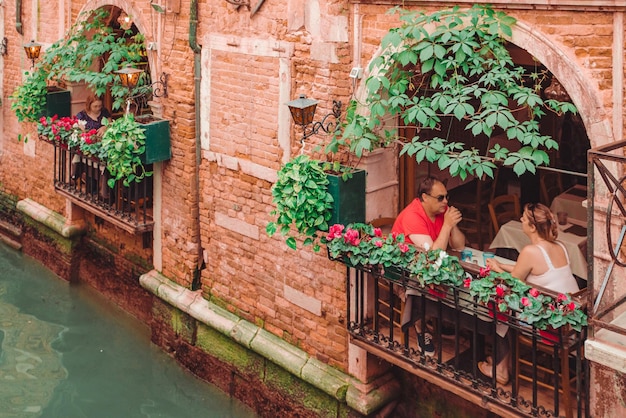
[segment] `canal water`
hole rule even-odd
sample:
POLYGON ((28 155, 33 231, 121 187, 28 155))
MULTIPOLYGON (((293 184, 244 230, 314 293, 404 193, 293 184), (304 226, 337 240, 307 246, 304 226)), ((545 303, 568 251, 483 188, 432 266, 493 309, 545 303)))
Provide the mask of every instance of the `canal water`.
POLYGON ((148 328, 112 304, 86 285, 70 285, 32 259, 0 243, 0 418, 198 418, 255 417, 254 413, 242 403, 230 398, 218 389, 199 380, 151 343, 148 328))

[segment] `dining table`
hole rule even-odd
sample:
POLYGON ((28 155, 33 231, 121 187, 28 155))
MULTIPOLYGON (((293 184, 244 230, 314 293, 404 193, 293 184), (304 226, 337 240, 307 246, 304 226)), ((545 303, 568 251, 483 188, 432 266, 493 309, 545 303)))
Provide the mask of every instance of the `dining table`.
MULTIPOLYGON (((564 225, 558 225, 559 231, 558 240, 563 243, 568 253, 572 273, 582 279, 587 281, 587 262, 586 258, 587 246, 587 236, 586 225, 575 219, 568 218, 568 223, 564 225)), ((494 250, 501 248, 515 249, 519 252, 527 245, 531 244, 529 237, 523 232, 521 221, 513 220, 501 226, 499 231, 488 248, 494 250)))
POLYGON ((574 219, 574 220, 586 223, 587 219, 587 209, 585 203, 587 199, 587 187, 583 185, 577 184, 555 197, 551 203, 550 209, 555 216, 560 212, 564 212, 567 213, 568 219, 574 219))

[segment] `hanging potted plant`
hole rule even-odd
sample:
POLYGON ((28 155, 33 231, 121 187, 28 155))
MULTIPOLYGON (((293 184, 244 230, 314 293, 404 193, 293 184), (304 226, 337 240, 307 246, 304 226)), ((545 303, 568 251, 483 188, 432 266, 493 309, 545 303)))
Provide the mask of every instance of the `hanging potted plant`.
POLYGON ((103 119, 103 123, 107 128, 100 141, 100 153, 104 157, 110 177, 107 182, 110 188, 114 188, 117 181, 122 181, 124 186, 128 187, 133 182, 139 182, 147 176, 151 176, 153 172, 147 172, 142 162, 142 156, 145 152, 145 143, 146 137, 144 128, 135 119, 132 113, 125 113, 123 116, 113 121, 103 119))
MULTIPOLYGON (((314 251, 319 251, 318 233, 328 231, 329 224, 345 224, 365 221, 365 171, 345 166, 338 161, 330 162, 312 159, 304 154, 305 139, 321 130, 329 134, 336 130, 341 114, 341 102, 334 101, 333 111, 320 122, 311 123, 317 102, 302 95, 298 99, 288 103, 294 122, 303 128, 302 153, 286 163, 278 172, 278 180, 272 188, 273 203, 277 206, 270 214, 276 216, 276 220, 267 224, 266 231, 270 237, 278 230, 287 238, 287 246, 296 250, 297 239, 302 238, 304 245, 313 245, 314 251), (336 122, 325 122, 329 116, 335 117, 336 122), (295 233, 290 229, 295 226, 295 233)), ((333 154, 338 150, 331 150, 328 154, 333 154)))

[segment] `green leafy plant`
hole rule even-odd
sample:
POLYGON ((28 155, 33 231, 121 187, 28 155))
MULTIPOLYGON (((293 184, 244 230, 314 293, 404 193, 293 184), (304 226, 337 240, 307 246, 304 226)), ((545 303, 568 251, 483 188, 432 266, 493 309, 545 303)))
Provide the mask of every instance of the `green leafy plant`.
POLYGON ((587 317, 578 304, 574 302, 569 294, 560 294, 555 298, 545 294, 540 293, 537 289, 531 289, 528 294, 520 299, 522 307, 520 314, 518 315, 519 319, 542 330, 552 328, 556 329, 569 324, 575 331, 581 331, 583 325, 587 325, 587 317))
POLYGON ((331 211, 333 199, 328 190, 328 180, 322 164, 318 161, 311 159, 305 155, 299 155, 283 165, 277 174, 278 178, 272 189, 272 195, 276 208, 269 213, 276 217, 276 221, 270 222, 266 227, 266 231, 269 236, 273 236, 279 228, 282 236, 287 236, 286 243, 292 250, 297 248, 297 239, 303 239, 303 245, 313 245, 315 251, 319 251, 318 231, 328 231, 328 223, 331 218, 331 211), (296 234, 292 232, 291 226, 295 227, 296 234))
POLYGON ((46 103, 47 85, 47 74, 39 65, 31 71, 25 73, 25 78, 22 84, 17 87, 10 96, 11 109, 16 115, 19 122, 31 121, 36 121, 42 114, 45 108, 46 103))
MULTIPOLYGON (((144 59, 145 53, 144 37, 140 34, 135 34, 129 29, 114 28, 108 25, 109 15, 108 7, 82 13, 75 23, 61 40, 57 41, 44 51, 42 56, 31 71, 27 72, 23 83, 17 87, 10 96, 12 109, 20 122, 28 121, 35 122, 45 109, 47 88, 49 84, 84 83, 97 95, 102 96, 109 88, 114 100, 112 109, 120 109, 129 93, 126 88, 117 83, 117 76, 114 72, 125 66, 140 62, 144 59)), ((130 95, 139 94, 147 89, 144 78, 130 95)))
POLYGON ((477 302, 487 305, 495 303, 496 312, 517 314, 518 319, 541 330, 545 330, 549 328, 557 329, 565 325, 569 325, 579 332, 587 323, 587 316, 579 305, 571 300, 571 296, 566 294, 560 294, 555 298, 538 290, 515 278, 506 272, 499 273, 486 268, 482 268, 477 279, 473 280, 469 278, 465 280, 464 286, 469 289, 471 296, 476 297, 477 302))
POLYGON ((389 31, 382 41, 383 52, 370 65, 371 76, 366 79, 367 101, 362 105, 353 100, 348 107, 347 118, 327 148, 332 151, 344 146, 359 157, 364 151, 386 146, 396 140, 402 143, 401 153, 411 155, 418 161, 437 162, 440 169, 447 169, 454 176, 466 178, 468 174, 493 176, 497 161, 511 167, 518 175, 536 171, 536 167, 549 162, 547 150, 559 148, 557 142, 549 136, 540 134, 539 120, 549 110, 558 114, 577 111, 573 103, 542 99, 540 93, 548 76, 544 68, 529 73, 525 68, 515 65, 506 46, 506 37, 511 36, 515 18, 484 5, 475 5, 468 9, 454 8, 427 14, 394 8, 390 13, 399 13, 402 25, 389 31), (478 150, 450 137, 450 133, 441 129, 444 121, 463 121, 469 136, 490 136, 497 130, 504 132, 509 140, 520 142, 521 148, 514 153, 498 145, 489 150, 487 155, 480 155, 478 150), (415 126, 417 134, 411 138, 400 138, 392 121, 397 119, 407 126, 415 126), (513 114, 517 111, 527 112, 528 119, 520 122, 513 114), (427 131, 435 131, 435 135, 426 139, 423 134, 427 131))
POLYGON ((520 297, 527 293, 530 287, 523 282, 515 278, 509 273, 505 272, 499 273, 487 268, 480 268, 478 279, 466 279, 464 285, 469 288, 471 295, 477 297, 477 302, 487 305, 490 302, 495 302, 498 312, 507 312, 511 309, 520 309, 520 297))
POLYGON ((92 129, 81 133, 80 138, 79 149, 81 154, 88 157, 94 158, 98 160, 106 160, 106 150, 102 146, 101 137, 96 129, 92 129))
POLYGON ((107 168, 111 176, 106 182, 112 189, 117 181, 122 180, 125 187, 129 186, 131 182, 139 182, 146 176, 152 175, 152 172, 146 172, 145 168, 141 160, 141 156, 145 151, 145 142, 146 138, 144 128, 137 122, 132 114, 128 113, 123 116, 111 122, 105 118, 102 124, 106 126, 106 130, 100 142, 101 152, 105 157, 107 168))
POLYGON ((393 234, 383 235, 380 228, 376 228, 369 224, 353 223, 346 226, 339 224, 335 224, 330 227, 326 236, 322 238, 322 243, 326 244, 331 259, 341 258, 355 266, 359 265, 366 266, 381 265, 385 267, 408 265, 415 256, 416 252, 415 247, 406 243, 403 234, 393 234))
POLYGON ((449 286, 458 286, 462 284, 466 274, 459 261, 458 257, 449 255, 446 251, 439 249, 417 252, 417 257, 406 267, 412 276, 424 287, 449 286))

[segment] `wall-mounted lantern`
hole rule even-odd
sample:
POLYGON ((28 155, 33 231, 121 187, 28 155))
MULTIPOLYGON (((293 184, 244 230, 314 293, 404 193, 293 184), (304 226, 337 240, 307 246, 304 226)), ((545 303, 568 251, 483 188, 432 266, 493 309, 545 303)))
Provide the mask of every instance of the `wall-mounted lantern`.
POLYGON ((320 129, 325 132, 329 133, 337 128, 339 124, 339 119, 341 115, 341 101, 333 100, 333 107, 332 112, 326 115, 321 121, 313 122, 318 101, 306 98, 305 94, 300 94, 299 98, 286 103, 289 108, 294 123, 301 126, 303 130, 303 135, 301 139, 302 143, 310 136, 318 133, 320 129), (326 121, 330 117, 334 117, 336 121, 326 121))

